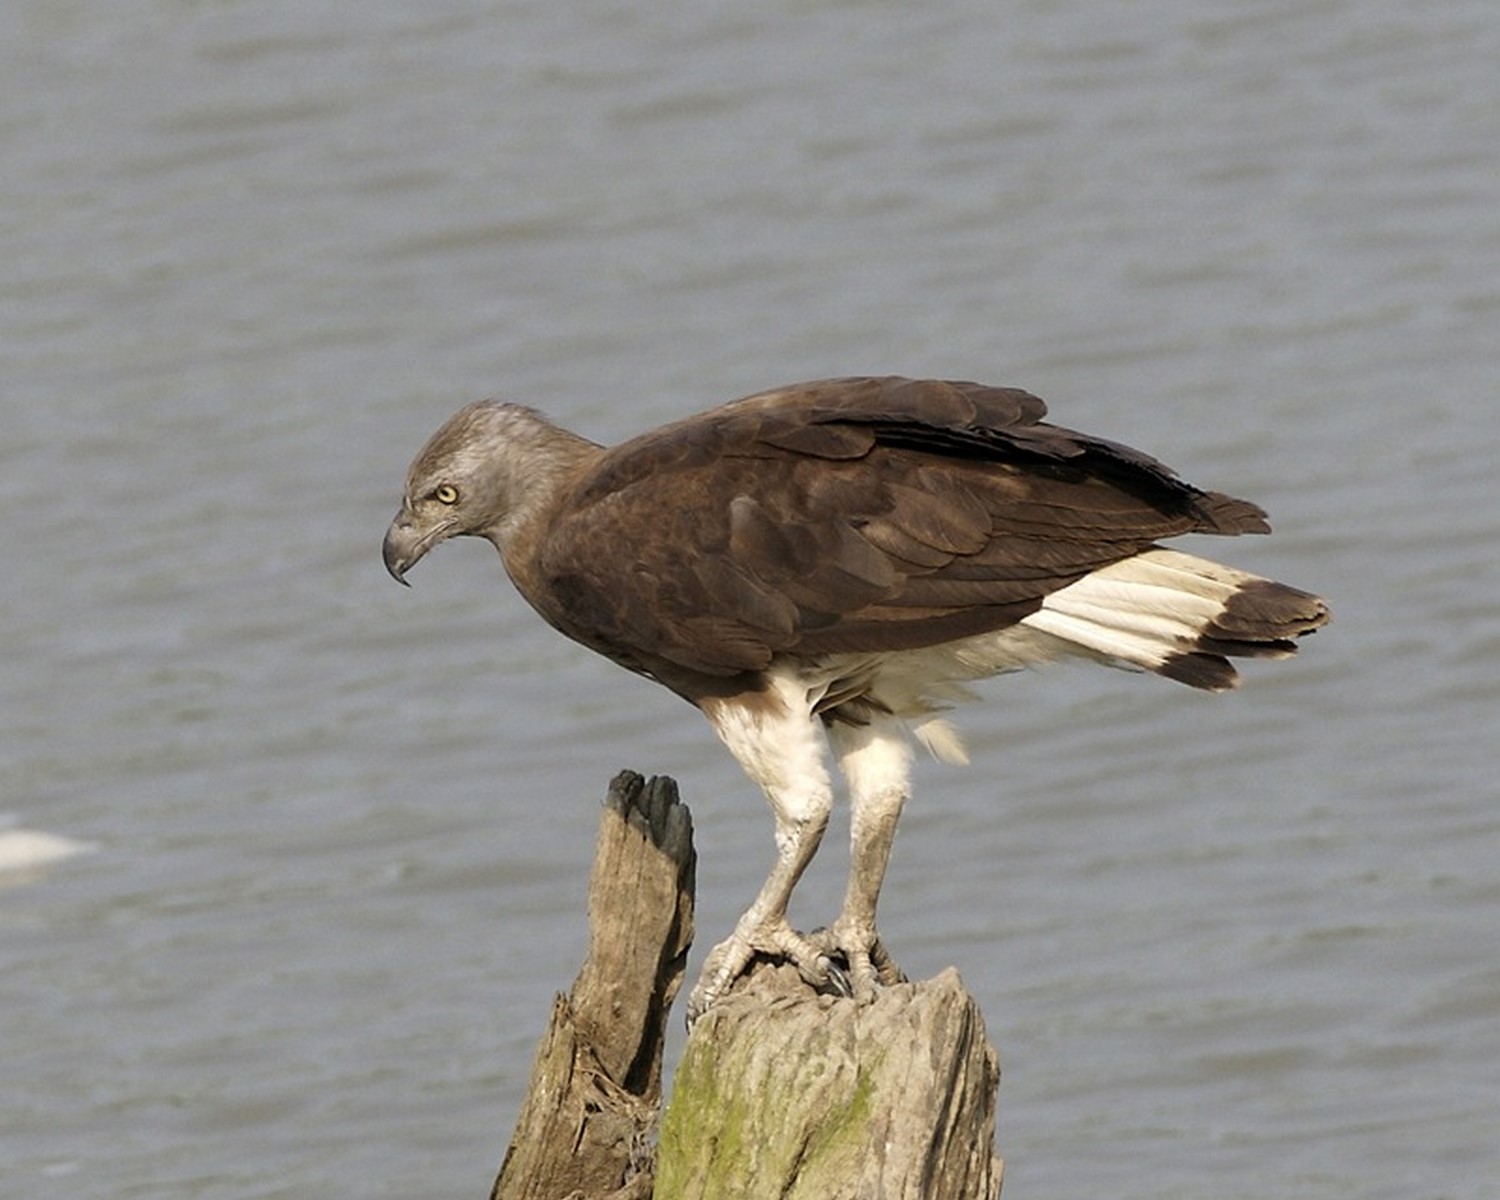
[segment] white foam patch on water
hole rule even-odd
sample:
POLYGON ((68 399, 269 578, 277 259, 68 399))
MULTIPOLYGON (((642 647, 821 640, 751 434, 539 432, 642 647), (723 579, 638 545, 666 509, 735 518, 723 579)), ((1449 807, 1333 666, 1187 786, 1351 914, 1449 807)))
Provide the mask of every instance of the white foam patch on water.
POLYGON ((87 843, 45 832, 22 829, 0 829, 0 887, 16 882, 10 876, 54 864, 92 851, 94 847, 87 843))

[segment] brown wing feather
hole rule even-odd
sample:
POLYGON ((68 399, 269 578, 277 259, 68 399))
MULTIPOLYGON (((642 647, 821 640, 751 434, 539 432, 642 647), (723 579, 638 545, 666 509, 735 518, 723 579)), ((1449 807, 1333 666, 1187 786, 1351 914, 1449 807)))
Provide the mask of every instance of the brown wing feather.
POLYGON ((777 653, 869 652, 921 646, 1008 626, 1038 608, 1045 596, 1098 567, 1139 552, 1159 539, 1191 531, 1231 533, 1264 529, 1264 516, 1254 505, 1187 486, 1156 460, 1120 445, 1045 424, 1043 402, 1021 391, 938 381, 855 379, 821 382, 752 396, 637 438, 611 451, 563 505, 539 564, 554 602, 547 613, 566 633, 634 668, 661 675, 663 665, 713 676, 763 669, 777 653))

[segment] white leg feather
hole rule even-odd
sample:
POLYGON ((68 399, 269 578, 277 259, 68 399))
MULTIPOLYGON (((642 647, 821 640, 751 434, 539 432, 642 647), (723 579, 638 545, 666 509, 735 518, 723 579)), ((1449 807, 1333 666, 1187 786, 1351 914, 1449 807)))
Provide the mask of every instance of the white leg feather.
POLYGON ((879 940, 876 928, 876 909, 901 811, 910 793, 912 750, 899 722, 886 716, 858 726, 834 725, 830 735, 848 784, 851 810, 851 863, 843 908, 829 935, 830 948, 842 951, 848 961, 855 997, 862 1000, 872 999, 876 982, 896 983, 901 975, 879 940))
POLYGON ((695 1020, 723 994, 757 952, 788 957, 811 983, 828 984, 830 960, 820 950, 790 927, 786 914, 791 893, 822 840, 832 803, 832 788, 825 762, 826 741, 805 686, 790 676, 772 676, 769 691, 744 698, 706 703, 703 708, 717 732, 748 774, 762 788, 772 808, 776 825, 777 858, 758 896, 738 921, 733 934, 710 953, 688 1002, 688 1021, 695 1020))

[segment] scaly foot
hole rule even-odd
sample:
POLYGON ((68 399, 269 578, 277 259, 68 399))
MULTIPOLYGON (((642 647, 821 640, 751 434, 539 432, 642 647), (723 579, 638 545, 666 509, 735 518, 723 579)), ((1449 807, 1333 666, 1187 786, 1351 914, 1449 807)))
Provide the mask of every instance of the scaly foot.
POLYGON ((815 989, 831 988, 846 996, 854 994, 849 981, 815 942, 797 932, 783 918, 761 924, 747 924, 743 919, 732 935, 710 952, 687 1004, 687 1021, 690 1026, 722 997, 757 954, 781 958, 793 964, 806 982, 815 989))
POLYGON ((809 940, 827 961, 839 955, 848 964, 849 993, 858 1003, 867 1004, 873 1001, 877 985, 890 986, 907 980, 873 928, 863 929, 840 920, 832 928, 815 931, 809 940))

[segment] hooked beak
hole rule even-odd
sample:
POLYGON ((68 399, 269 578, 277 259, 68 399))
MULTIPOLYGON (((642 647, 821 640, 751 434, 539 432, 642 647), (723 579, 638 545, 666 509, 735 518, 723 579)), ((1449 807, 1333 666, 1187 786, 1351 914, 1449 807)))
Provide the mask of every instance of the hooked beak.
POLYGON ((441 524, 432 528, 423 528, 404 507, 396 516, 386 532, 382 549, 384 563, 391 576, 399 583, 410 587, 405 575, 433 546, 446 539, 452 531, 452 524, 441 524))

